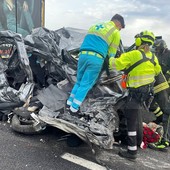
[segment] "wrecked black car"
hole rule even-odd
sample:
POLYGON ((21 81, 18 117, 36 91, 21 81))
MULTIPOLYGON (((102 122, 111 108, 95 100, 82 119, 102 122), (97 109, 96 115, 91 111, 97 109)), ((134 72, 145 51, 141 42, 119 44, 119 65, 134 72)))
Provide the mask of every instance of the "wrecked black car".
POLYGON ((4 31, 0 32, 0 44, 11 44, 11 57, 9 58, 0 58, 0 107, 0 111, 1 117, 10 113, 12 109, 16 107, 21 106, 26 102, 28 98, 32 93, 34 87, 32 71, 30 67, 25 47, 24 42, 21 36, 10 31, 4 31))
MULTIPOLYGON (((60 129, 68 133, 74 134, 89 144, 94 144, 106 149, 112 149, 112 147, 116 137, 124 130, 126 123, 122 116, 124 106, 128 92, 128 91, 120 86, 122 72, 112 71, 109 77, 104 69, 98 81, 91 91, 88 94, 80 109, 80 111, 83 116, 80 118, 70 115, 65 109, 65 102, 76 80, 76 71, 78 58, 79 48, 87 31, 70 28, 63 28, 53 31, 43 28, 38 28, 33 30, 32 34, 27 36, 24 40, 17 34, 12 32, 6 31, 0 33, 0 44, 7 43, 12 44, 12 53, 5 64, 2 59, 1 75, 4 79, 3 86, 1 86, 0 101, 11 106, 1 109, 2 114, 7 114, 12 113, 11 120, 11 128, 18 133, 31 134, 39 133, 44 130, 48 126, 52 126, 60 129), (10 89, 10 92, 5 89, 10 89), (15 105, 12 104, 16 101, 15 105)), ((150 117, 146 115, 148 122, 156 118, 150 113, 150 117)), ((120 52, 124 48, 120 47, 120 52)))

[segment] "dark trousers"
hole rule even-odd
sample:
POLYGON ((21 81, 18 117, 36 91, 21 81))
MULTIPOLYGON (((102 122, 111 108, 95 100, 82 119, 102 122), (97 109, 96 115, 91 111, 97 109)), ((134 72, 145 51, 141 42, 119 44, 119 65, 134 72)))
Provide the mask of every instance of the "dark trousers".
POLYGON ((128 139, 128 152, 130 152, 132 154, 136 154, 137 152, 137 146, 138 146, 142 143, 143 135, 142 117, 142 114, 139 112, 142 110, 141 107, 141 103, 140 103, 135 99, 133 98, 129 101, 128 101, 125 107, 125 116, 127 120, 128 139), (131 136, 131 131, 134 134, 132 135, 131 136))
POLYGON ((168 99, 168 95, 167 90, 164 90, 160 92, 155 95, 155 101, 156 101, 163 112, 163 118, 162 123, 164 131, 163 139, 170 142, 170 103, 168 99))
POLYGON ((140 146, 141 142, 142 144, 143 136, 143 122, 142 115, 141 111, 144 111, 145 110, 143 106, 144 106, 143 103, 148 100, 151 96, 153 89, 153 84, 149 84, 149 85, 138 87, 140 88, 129 88, 129 95, 127 99, 127 103, 125 107, 125 116, 127 120, 128 139, 128 152, 132 154, 137 154, 137 146, 140 146))

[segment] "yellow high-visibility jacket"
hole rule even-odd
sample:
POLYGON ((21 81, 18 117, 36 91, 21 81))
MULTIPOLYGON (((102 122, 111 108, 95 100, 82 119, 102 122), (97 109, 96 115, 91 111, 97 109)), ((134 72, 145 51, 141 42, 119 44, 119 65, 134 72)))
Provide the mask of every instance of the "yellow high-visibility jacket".
MULTIPOLYGON (((154 56, 154 59, 155 65, 150 61, 149 60, 142 63, 138 65, 128 73, 126 85, 127 85, 127 87, 137 88, 138 87, 149 84, 155 81, 155 76, 157 76, 161 71, 161 67, 156 56, 154 56)), ((142 53, 138 50, 134 50, 126 53, 123 53, 119 58, 115 58, 112 62, 112 66, 113 66, 118 70, 124 70, 128 69, 131 65, 135 64, 135 63, 143 58, 142 53)), ((151 52, 147 52, 146 54, 145 52, 146 57, 150 59, 152 58, 152 54, 151 52)))
POLYGON ((80 51, 94 51, 100 54, 105 58, 108 54, 109 57, 113 57, 116 55, 117 49, 119 45, 120 41, 120 33, 118 29, 113 21, 106 21, 108 22, 101 23, 91 26, 80 48, 80 51))

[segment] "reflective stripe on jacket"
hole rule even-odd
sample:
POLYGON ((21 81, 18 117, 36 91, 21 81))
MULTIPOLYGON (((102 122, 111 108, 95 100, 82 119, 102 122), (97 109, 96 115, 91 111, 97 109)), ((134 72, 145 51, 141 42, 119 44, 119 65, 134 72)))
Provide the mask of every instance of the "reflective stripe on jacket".
MULTIPOLYGON (((154 56, 154 58, 155 66, 151 61, 147 61, 142 63, 138 65, 132 70, 129 73, 127 79, 127 87, 131 87, 135 88, 152 83, 155 79, 155 75, 156 76, 161 72, 161 68, 159 64, 158 60, 156 56, 154 56)), ((118 70, 125 70, 129 68, 132 65, 143 58, 143 57, 140 51, 138 50, 134 50, 123 54, 118 58, 117 57, 114 61, 115 68, 118 70)), ((146 52, 146 57, 150 59, 152 58, 152 54, 153 53, 149 52, 147 54, 146 52)))
POLYGON ((81 51, 84 50, 94 51, 100 54, 104 57, 105 57, 108 55, 110 57, 114 57, 117 51, 120 41, 120 33, 118 29, 116 27, 114 23, 115 22, 110 21, 94 25, 89 29, 88 33, 85 38, 80 48, 81 51))

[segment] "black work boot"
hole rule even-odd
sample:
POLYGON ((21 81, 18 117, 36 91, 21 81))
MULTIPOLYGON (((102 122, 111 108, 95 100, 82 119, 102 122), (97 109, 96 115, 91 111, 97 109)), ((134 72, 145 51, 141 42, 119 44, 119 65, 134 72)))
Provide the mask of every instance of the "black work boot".
POLYGON ((122 157, 132 161, 135 161, 137 157, 137 154, 132 154, 127 151, 120 150, 122 151, 118 151, 120 152, 118 153, 120 157, 122 157))
POLYGON ((162 140, 162 141, 155 143, 150 143, 149 142, 148 147, 154 150, 156 150, 164 152, 168 152, 169 142, 167 141, 162 140))

